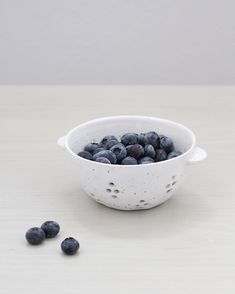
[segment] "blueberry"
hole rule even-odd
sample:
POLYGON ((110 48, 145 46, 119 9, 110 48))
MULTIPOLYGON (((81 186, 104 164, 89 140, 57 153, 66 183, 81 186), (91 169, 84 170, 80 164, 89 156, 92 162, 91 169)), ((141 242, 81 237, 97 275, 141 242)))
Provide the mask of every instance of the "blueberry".
POLYGON ((121 165, 137 165, 138 163, 136 159, 132 157, 128 156, 129 157, 124 158, 121 163, 121 165))
POLYGON ((91 154, 87 151, 82 151, 78 153, 78 157, 79 156, 85 159, 92 160, 93 158, 91 154))
POLYGON ((105 147, 103 148, 107 149, 106 146, 107 142, 111 140, 119 141, 118 140, 115 136, 111 135, 107 135, 109 136, 106 136, 102 139, 100 143, 101 147, 105 147))
POLYGON ((111 164, 115 164, 117 161, 116 155, 111 151, 109 150, 105 150, 101 151, 93 155, 93 160, 97 161, 95 160, 100 157, 104 157, 108 159, 111 163, 111 164))
POLYGON ((109 161, 110 160, 104 157, 98 157, 98 159, 97 157, 95 161, 101 163, 107 164, 111 164, 111 162, 109 161))
POLYGON ((106 149, 102 147, 97 147, 99 148, 95 149, 94 153, 93 151, 93 156, 97 153, 101 151, 106 150, 106 149))
POLYGON ((183 154, 179 151, 173 151, 169 153, 167 157, 167 159, 171 159, 179 156, 183 154))
POLYGON ((143 155, 144 157, 144 149, 142 145, 138 144, 133 144, 135 145, 128 145, 126 148, 128 156, 134 157, 134 158, 138 159, 142 157, 143 155))
POLYGON ((173 151, 174 150, 174 146, 173 142, 171 138, 165 136, 161 136, 160 141, 160 149, 162 149, 166 151, 166 153, 169 153, 173 151))
POLYGON ((144 156, 148 157, 155 158, 156 154, 155 150, 153 146, 149 144, 147 144, 144 148, 145 154, 144 152, 144 156))
POLYGON ((88 151, 89 153, 93 154, 96 149, 99 148, 100 145, 97 143, 91 143, 87 144, 84 148, 84 151, 88 151))
POLYGON ((42 229, 37 227, 32 227, 34 228, 31 228, 27 231, 25 236, 27 241, 31 244, 33 245, 37 245, 41 243, 45 238, 45 234, 43 230, 42 229))
POLYGON ((155 132, 152 131, 145 134, 145 145, 149 144, 153 146, 155 149, 158 148, 159 148, 159 140, 160 142, 158 134, 155 132))
POLYGON ((145 164, 154 163, 155 162, 153 158, 147 156, 142 158, 137 162, 140 164, 145 164))
POLYGON ((127 152, 125 146, 121 143, 117 143, 119 144, 114 145, 110 150, 115 154, 118 162, 120 162, 127 156, 127 152))
POLYGON ((108 149, 110 149, 115 145, 119 143, 117 140, 111 140, 107 141, 107 143, 105 144, 105 148, 108 149))
POLYGON ((60 227, 58 223, 54 221, 47 221, 45 222, 41 225, 41 229, 44 231, 46 238, 52 238, 56 236, 60 230, 60 227))
POLYGON ((139 145, 145 146, 145 134, 144 133, 140 133, 139 135, 138 133, 138 144, 141 144, 139 145))
POLYGON ((163 161, 167 159, 167 152, 166 154, 165 150, 161 149, 157 149, 156 151, 156 155, 155 160, 156 162, 163 161))
POLYGON ((124 134, 121 138, 121 141, 123 145, 127 146, 128 145, 133 145, 138 143, 138 135, 135 133, 128 133, 124 134))
POLYGON ((66 238, 63 242, 62 240, 61 247, 62 251, 67 255, 72 255, 76 254, 76 253, 78 250, 80 246, 79 242, 75 239, 72 237, 68 237, 70 238, 66 238))

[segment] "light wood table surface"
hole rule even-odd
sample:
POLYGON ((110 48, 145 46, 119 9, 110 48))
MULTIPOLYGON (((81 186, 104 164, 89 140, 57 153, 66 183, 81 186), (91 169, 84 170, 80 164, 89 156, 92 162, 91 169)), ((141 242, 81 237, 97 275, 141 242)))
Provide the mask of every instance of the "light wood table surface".
POLYGON ((0 86, 0 93, 0 294, 20 293, 29 294, 53 293, 137 294, 235 294, 235 185, 234 167, 235 161, 235 87, 179 86, 0 86), (163 205, 147 211, 126 212, 112 210, 96 203, 84 194, 73 171, 69 157, 56 144, 57 139, 78 124, 94 118, 117 114, 139 114, 163 117, 183 123, 194 131, 199 145, 208 151, 208 158, 205 162, 189 167, 185 183, 171 199, 163 205), (32 226, 37 226, 47 220, 57 220, 61 226, 61 232, 57 238, 45 241, 43 245, 34 247, 27 244, 24 236, 27 229, 32 226), (61 253, 60 244, 66 236, 74 236, 81 242, 81 252, 73 257, 66 257, 61 253))

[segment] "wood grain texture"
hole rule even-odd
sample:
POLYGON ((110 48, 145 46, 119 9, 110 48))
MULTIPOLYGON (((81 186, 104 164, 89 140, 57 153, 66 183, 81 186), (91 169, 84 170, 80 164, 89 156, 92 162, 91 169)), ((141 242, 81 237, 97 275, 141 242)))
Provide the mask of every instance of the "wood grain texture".
POLYGON ((0 91, 0 223, 1 232, 0 253, 0 293, 8 294, 17 293, 57 293, 136 294, 140 293, 181 294, 235 294, 235 206, 234 187, 235 139, 234 135, 235 121, 235 87, 208 87, 110 86, 11 86, 7 87, 1 86, 0 91), (187 178, 183 186, 170 200, 160 207, 146 211, 130 212, 115 211, 95 203, 82 192, 67 155, 57 147, 56 140, 74 126, 92 118, 115 114, 142 114, 168 118, 185 124, 196 133, 198 145, 208 150, 208 159, 203 163, 189 167, 187 178), (31 226, 40 225, 44 220, 57 220, 61 226, 61 233, 57 238, 47 241, 41 246, 32 247, 26 244, 24 237, 25 231, 31 226), (81 242, 81 252, 75 257, 64 257, 60 250, 60 243, 66 236, 74 236, 81 242))

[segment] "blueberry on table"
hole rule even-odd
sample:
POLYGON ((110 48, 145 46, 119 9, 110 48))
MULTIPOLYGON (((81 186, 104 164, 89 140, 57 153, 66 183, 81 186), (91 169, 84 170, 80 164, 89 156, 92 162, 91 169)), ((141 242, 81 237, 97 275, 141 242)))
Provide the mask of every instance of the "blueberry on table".
POLYGON ((139 144, 135 144, 133 145, 129 145, 126 147, 127 153, 127 155, 136 158, 134 159, 138 159, 142 157, 143 157, 145 152, 143 146, 139 144))
POLYGON ((108 159, 111 163, 111 164, 115 164, 117 161, 116 155, 110 150, 104 150, 102 151, 101 151, 93 155, 93 160, 96 161, 96 159, 100 157, 104 157, 108 159))
POLYGON ((156 154, 155 150, 153 146, 149 144, 147 144, 144 148, 144 156, 147 157, 155 158, 156 154))
POLYGON ((102 140, 101 139, 100 146, 106 148, 104 149, 108 149, 106 147, 107 142, 111 140, 114 140, 118 142, 118 140, 115 136, 111 135, 107 135, 109 136, 105 136, 102 140))
POLYGON ((119 143, 115 145, 109 150, 111 151, 115 154, 118 162, 121 162, 127 155, 127 151, 125 147, 122 143, 119 143))
POLYGON ((128 133, 124 134, 121 138, 121 140, 122 144, 126 146, 129 145, 137 144, 138 142, 138 135, 135 133, 128 133))
POLYGON ((41 229, 44 231, 46 238, 52 238, 56 236, 59 232, 60 231, 60 227, 58 223, 54 221, 47 221, 45 222, 41 225, 41 229))
POLYGON ((163 161, 167 159, 167 154, 165 150, 161 149, 157 149, 156 151, 156 155, 155 160, 156 162, 163 161))
POLYGON ((167 159, 171 159, 179 156, 183 154, 179 151, 173 151, 169 153, 167 157, 167 159))
POLYGON ((138 144, 141 144, 139 145, 145 146, 145 134, 144 133, 140 133, 139 135, 138 133, 138 144))
POLYGON ((42 243, 42 242, 45 238, 45 234, 43 230, 41 228, 37 227, 33 227, 28 230, 27 231, 25 236, 27 241, 32 245, 37 245, 41 243, 42 243))
POLYGON ((78 153, 78 157, 79 156, 85 159, 92 160, 93 158, 91 154, 92 153, 90 153, 87 151, 82 151, 78 153))
POLYGON ((143 164, 147 164, 154 163, 155 162, 153 158, 147 156, 142 158, 137 162, 142 165, 143 164))
POLYGON ((149 144, 152 145, 155 149, 158 148, 159 148, 159 142, 160 144, 159 140, 160 141, 159 137, 157 133, 153 131, 146 133, 145 136, 145 145, 149 144))
POLYGON ((111 164, 111 162, 109 161, 110 160, 104 157, 98 157, 98 159, 97 157, 95 161, 101 163, 107 164, 111 164))
POLYGON ((112 140, 107 141, 107 143, 105 145, 105 149, 110 149, 115 145, 119 143, 117 140, 112 139, 112 140))
POLYGON ((100 145, 97 143, 91 143, 87 144, 84 148, 84 151, 88 151, 89 153, 93 154, 96 149, 99 148, 100 145))
POLYGON ((170 137, 164 136, 162 135, 160 139, 160 149, 162 149, 166 151, 166 153, 169 153, 173 151, 174 149, 174 145, 172 139, 170 137))
POLYGON ((66 238, 63 242, 62 240, 61 247, 62 251, 67 255, 72 255, 76 254, 76 253, 78 250, 80 246, 79 242, 74 238, 72 237, 68 237, 70 238, 66 238))
POLYGON ((128 156, 129 157, 124 158, 121 163, 121 165, 137 165, 138 163, 136 159, 132 157, 128 156))

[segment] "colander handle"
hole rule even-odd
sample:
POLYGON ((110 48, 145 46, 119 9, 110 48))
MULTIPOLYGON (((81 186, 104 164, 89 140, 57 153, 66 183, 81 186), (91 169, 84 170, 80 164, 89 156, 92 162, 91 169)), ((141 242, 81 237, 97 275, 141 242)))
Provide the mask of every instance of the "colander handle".
POLYGON ((64 136, 62 137, 60 137, 57 141, 57 145, 61 147, 61 148, 65 148, 65 141, 66 137, 64 136))
POLYGON ((188 160, 189 163, 192 164, 202 161, 207 158, 207 152, 203 149, 199 147, 196 146, 193 151, 188 160))

